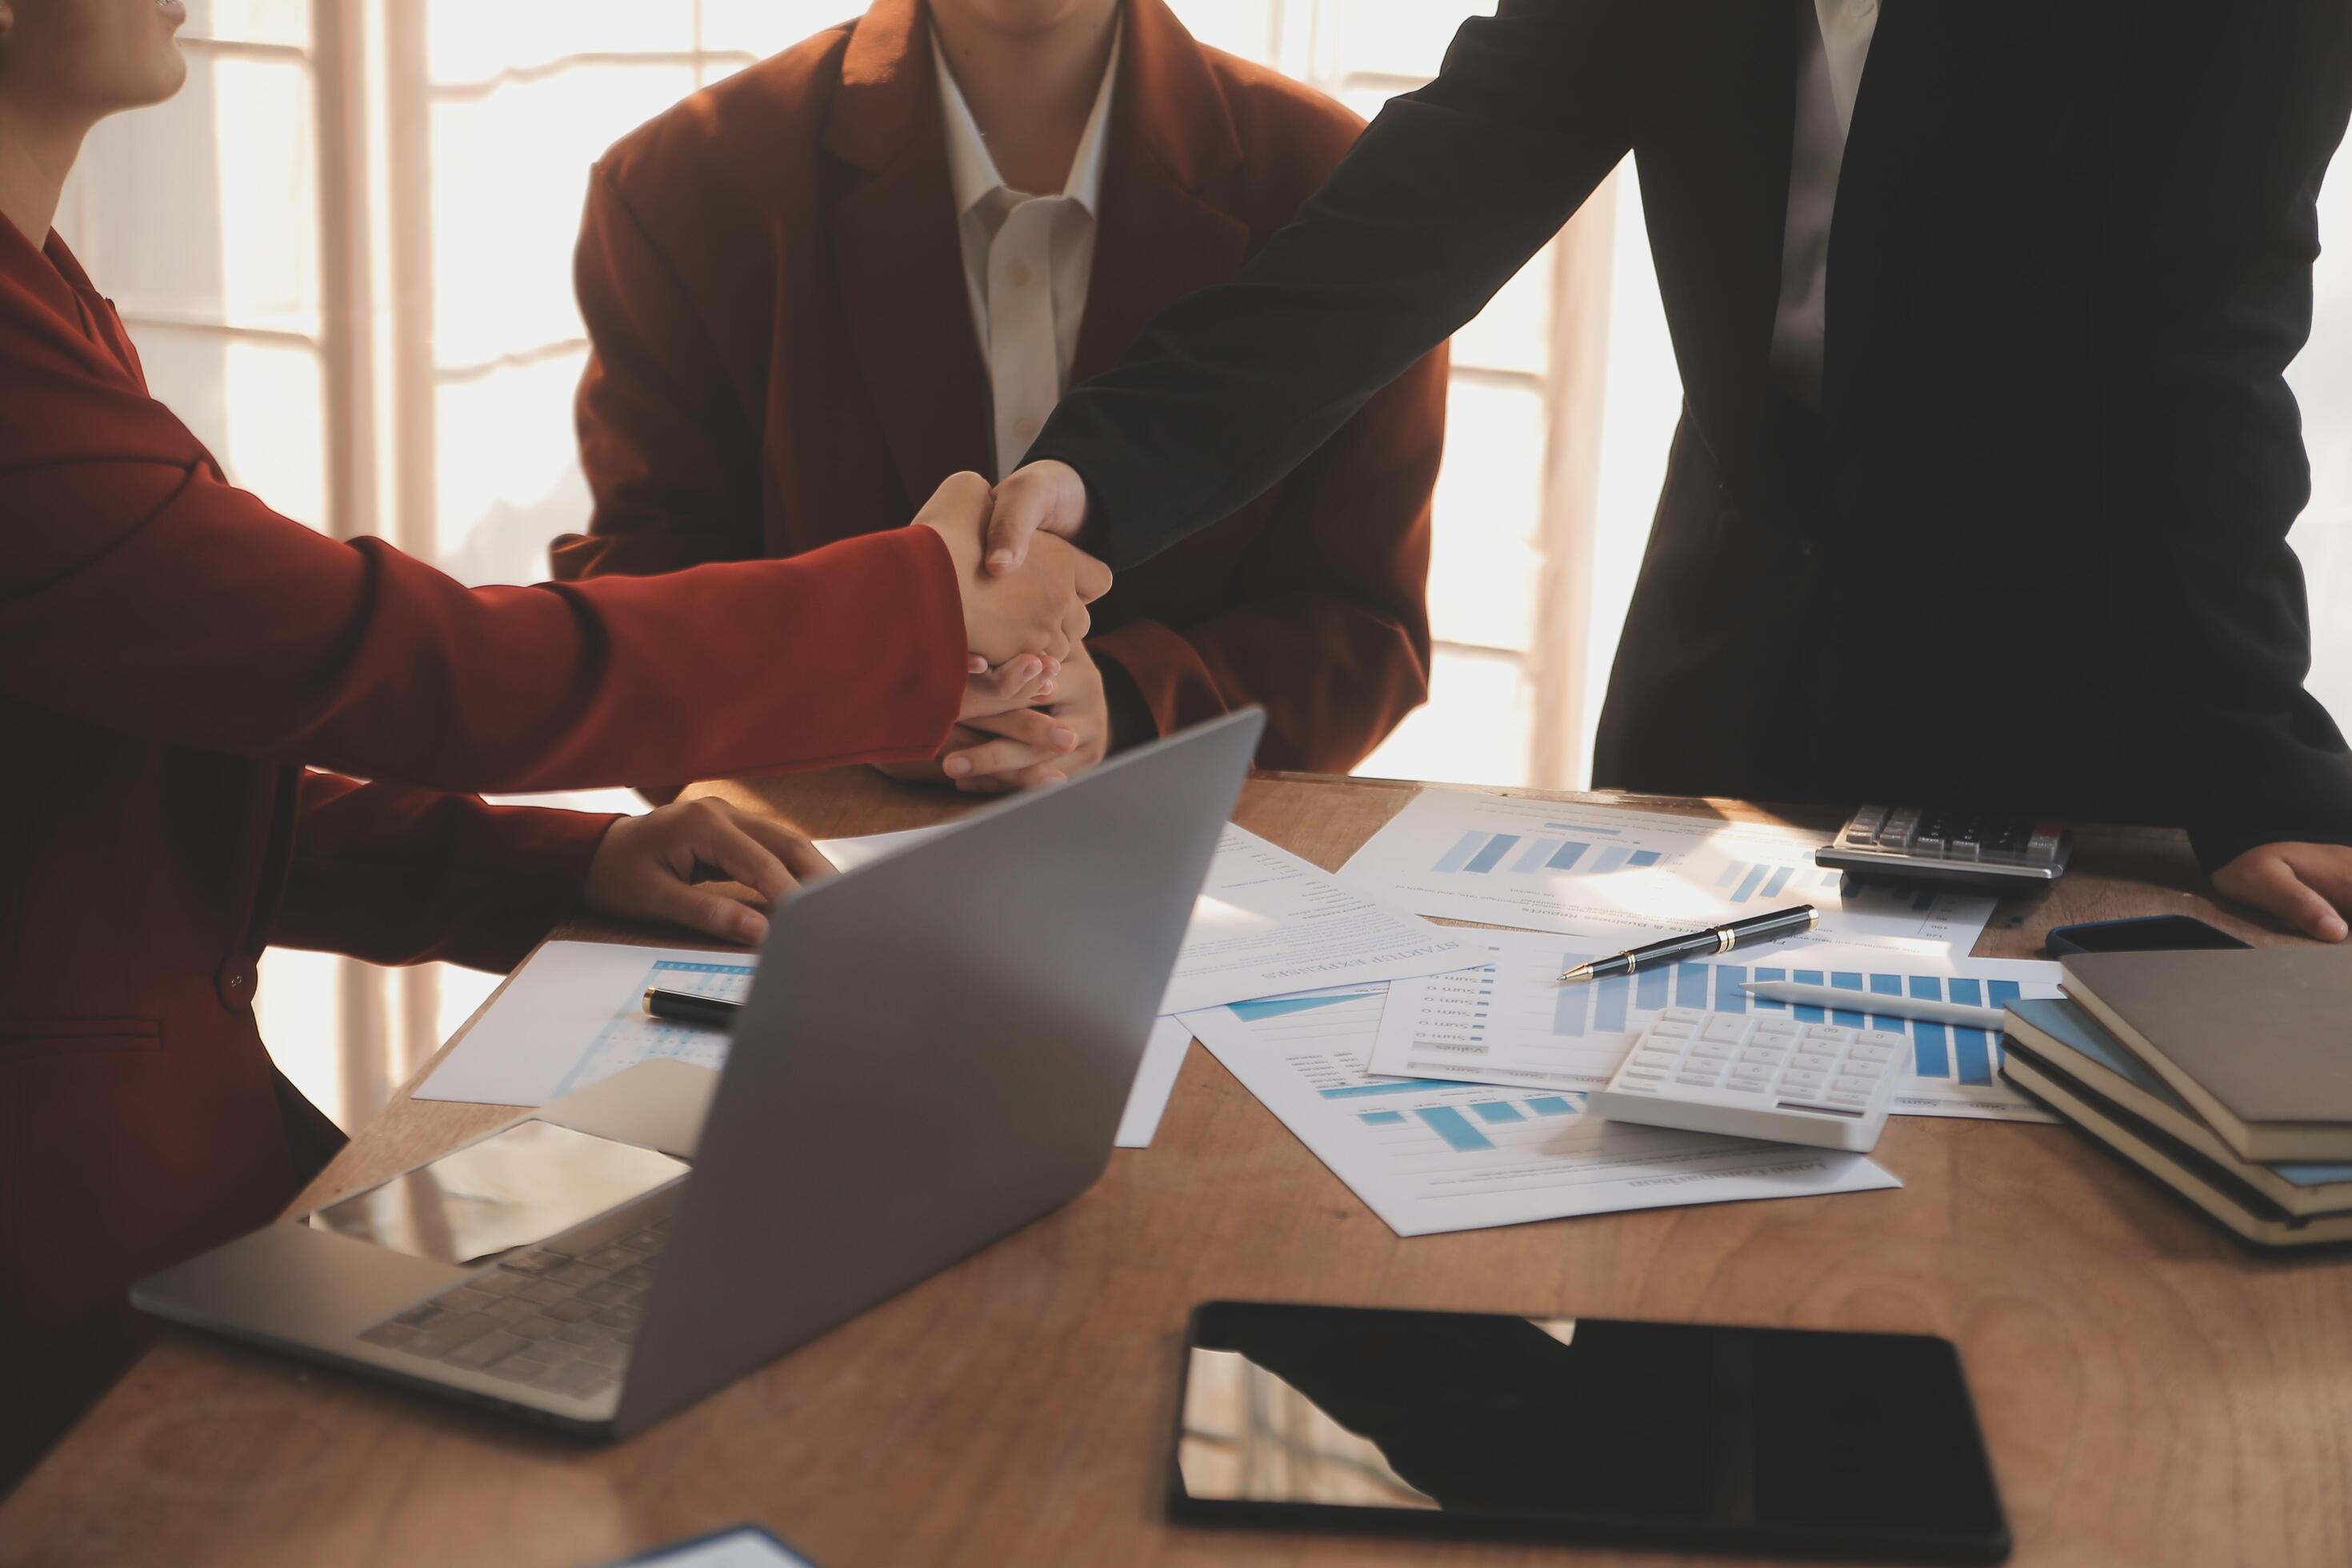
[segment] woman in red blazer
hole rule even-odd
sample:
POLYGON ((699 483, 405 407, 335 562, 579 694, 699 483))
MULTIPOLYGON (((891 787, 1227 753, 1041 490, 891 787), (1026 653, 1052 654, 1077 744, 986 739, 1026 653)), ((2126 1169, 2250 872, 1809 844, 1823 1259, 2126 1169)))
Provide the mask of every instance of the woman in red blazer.
POLYGON ((1038 591, 1005 598, 976 572, 985 481, 958 475, 915 526, 857 539, 791 561, 715 566, 656 581, 470 590, 373 540, 332 541, 230 487, 200 443, 149 394, 121 323, 48 226, 83 134, 104 113, 166 98, 182 81, 175 0, 0 0, 0 725, 13 765, 0 772, 0 1489, 13 1479, 127 1362, 140 1337, 125 1292, 133 1278, 273 1217, 338 1136, 274 1072, 252 1016, 257 957, 270 942, 401 963, 439 959, 507 968, 558 918, 582 906, 751 941, 764 926, 756 911, 689 884, 706 868, 775 896, 823 862, 796 837, 709 805, 631 819, 490 806, 448 791, 579 787, 928 757, 997 679, 971 673, 979 655, 1016 685, 1066 651, 1108 574, 1074 552, 1038 591))

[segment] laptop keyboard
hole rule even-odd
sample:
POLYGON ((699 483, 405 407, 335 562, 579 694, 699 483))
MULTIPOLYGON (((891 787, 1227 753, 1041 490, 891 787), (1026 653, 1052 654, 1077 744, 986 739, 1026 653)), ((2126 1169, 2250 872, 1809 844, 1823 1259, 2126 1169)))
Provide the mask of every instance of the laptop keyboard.
POLYGON ((666 1241, 669 1217, 665 1215, 636 1229, 593 1243, 549 1243, 511 1251, 489 1268, 370 1328, 359 1336, 363 1342, 555 1394, 587 1399, 618 1385, 641 1319, 643 1297, 652 1283, 652 1264, 666 1241))

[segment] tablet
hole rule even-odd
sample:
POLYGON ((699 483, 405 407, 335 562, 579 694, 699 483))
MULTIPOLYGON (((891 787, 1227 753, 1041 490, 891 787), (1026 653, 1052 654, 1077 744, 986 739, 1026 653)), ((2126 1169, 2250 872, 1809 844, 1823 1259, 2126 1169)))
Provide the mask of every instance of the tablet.
POLYGON ((1196 1309, 1189 1334, 1169 1498, 1172 1518, 1204 1524, 1516 1539, 1940 1563, 1993 1563, 2006 1558, 2011 1539, 1955 1346, 1929 1336, 1214 1301, 1196 1309))

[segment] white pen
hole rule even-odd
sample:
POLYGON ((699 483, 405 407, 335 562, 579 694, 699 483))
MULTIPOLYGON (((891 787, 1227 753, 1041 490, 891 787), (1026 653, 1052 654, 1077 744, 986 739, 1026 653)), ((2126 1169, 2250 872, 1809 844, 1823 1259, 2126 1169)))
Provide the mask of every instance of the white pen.
POLYGON ((2004 1010, 1898 995, 1790 982, 1747 982, 1742 988, 1757 997, 1796 1005, 1941 1023, 2000 1033, 2005 1026, 2004 1010))

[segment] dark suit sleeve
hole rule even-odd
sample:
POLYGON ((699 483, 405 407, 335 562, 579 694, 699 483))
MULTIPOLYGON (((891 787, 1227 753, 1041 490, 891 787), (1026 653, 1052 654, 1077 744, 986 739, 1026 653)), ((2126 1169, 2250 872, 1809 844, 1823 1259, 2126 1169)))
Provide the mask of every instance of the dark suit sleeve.
POLYGON ((274 944, 338 952, 387 965, 445 961, 502 973, 513 967, 556 921, 577 910, 590 862, 614 818, 612 815, 488 805, 478 799, 307 771, 299 778, 295 839, 271 941, 274 944))
POLYGON ((1275 514, 1234 574, 1236 601, 1204 620, 1177 626, 1140 618, 1088 639, 1091 652, 1125 671, 1157 734, 1166 734, 1252 702, 1264 707, 1267 724, 1255 758, 1261 766, 1344 773, 1363 759, 1428 692, 1430 638, 1426 598, 1432 494, 1444 445, 1448 363, 1441 348, 1378 394, 1284 485, 1275 514))
POLYGON ((2336 0, 2288 0, 2222 12, 2171 2, 2131 9, 2114 77, 2098 331, 2105 362, 2103 480, 2115 621, 2138 678, 2120 695, 2140 749, 2129 761, 2145 781, 2175 781, 2168 815, 2187 823, 2209 868, 2259 842, 2289 839, 2352 842, 2352 760, 2334 722, 2302 686, 2310 660, 2310 607, 2287 532, 2311 489, 2297 407, 2283 374, 2310 332, 2318 189, 2352 105, 2352 8, 2336 0))
POLYGON ((554 574, 564 581, 613 574, 648 575, 709 562, 754 558, 761 553, 757 449, 707 329, 678 276, 604 165, 593 171, 574 261, 575 288, 593 346, 574 406, 582 461, 595 503, 588 534, 560 536, 551 548, 554 574))
POLYGON ((1200 291, 1164 311, 1117 368, 1066 395, 1028 455, 1073 466, 1089 489, 1090 548, 1122 570, 1247 504, 1307 458, 1371 396, 1468 320, 1568 218, 1630 147, 1630 34, 1642 0, 1503 0, 1495 16, 1465 22, 1434 82, 1388 104, 1307 206, 1230 282, 1200 291))

